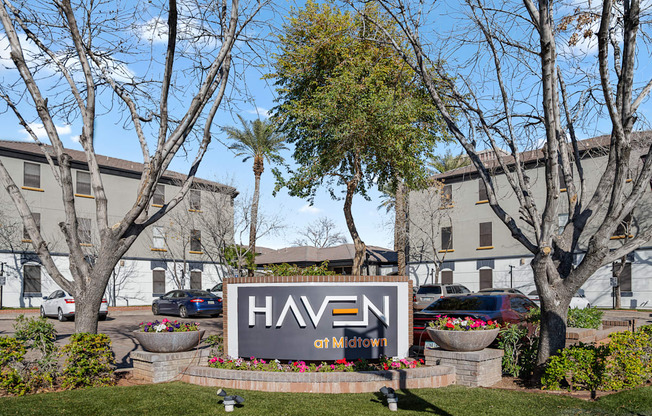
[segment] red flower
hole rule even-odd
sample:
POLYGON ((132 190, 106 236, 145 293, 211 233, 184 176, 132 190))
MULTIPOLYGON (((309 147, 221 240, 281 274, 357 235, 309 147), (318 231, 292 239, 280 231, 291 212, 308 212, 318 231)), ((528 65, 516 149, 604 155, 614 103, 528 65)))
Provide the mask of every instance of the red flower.
POLYGON ((384 370, 388 370, 389 368, 389 367, 387 363, 383 363, 383 366, 384 370))
POLYGON ((445 326, 448 328, 454 328, 454 326, 451 322, 447 322, 445 326))

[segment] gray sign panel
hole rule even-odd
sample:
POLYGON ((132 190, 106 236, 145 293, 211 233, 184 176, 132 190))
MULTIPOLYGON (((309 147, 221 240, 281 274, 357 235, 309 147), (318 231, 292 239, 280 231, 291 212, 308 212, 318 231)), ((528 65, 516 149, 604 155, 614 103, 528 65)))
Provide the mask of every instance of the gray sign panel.
POLYGON ((344 282, 342 286, 296 286, 238 287, 238 340, 239 356, 270 359, 327 361, 340 359, 377 358, 382 355, 395 357, 398 351, 397 304, 397 286, 348 286, 344 282))

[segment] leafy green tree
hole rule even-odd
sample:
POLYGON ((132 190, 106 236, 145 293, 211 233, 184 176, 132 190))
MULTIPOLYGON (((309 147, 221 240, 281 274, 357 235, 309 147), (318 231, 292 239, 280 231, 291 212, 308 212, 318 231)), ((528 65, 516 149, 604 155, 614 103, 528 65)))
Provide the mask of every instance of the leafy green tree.
MULTIPOLYGON (((239 114, 238 117, 242 125, 242 130, 234 127, 224 127, 223 129, 227 134, 228 138, 234 141, 228 148, 235 152, 236 156, 244 156, 243 162, 253 158, 253 169, 255 180, 255 185, 253 199, 251 209, 251 219, 249 241, 249 252, 255 253, 260 185, 260 179, 264 169, 264 161, 276 163, 282 163, 284 159, 280 156, 279 152, 288 148, 284 145, 285 138, 276 132, 274 124, 270 121, 257 119, 253 121, 246 122, 239 114)), ((249 269, 249 275, 253 276, 253 269, 249 269)))
POLYGON ((464 154, 460 154, 456 156, 453 156, 449 149, 444 155, 433 155, 428 162, 431 168, 437 172, 442 173, 466 166, 471 164, 471 160, 464 154))
MULTIPOLYGON (((333 198, 337 198, 335 187, 344 186, 344 214, 356 251, 352 274, 360 274, 366 247, 357 231, 351 211, 353 196, 359 194, 366 198, 369 187, 383 185, 399 177, 411 188, 424 187, 427 176, 424 158, 440 137, 440 121, 426 97, 426 91, 406 69, 399 56, 385 41, 383 31, 350 13, 344 12, 330 4, 318 5, 309 0, 304 8, 294 11, 280 36, 280 51, 275 57, 274 72, 267 76, 275 80, 278 94, 278 106, 274 108, 273 118, 295 147, 293 158, 298 166, 286 180, 277 169, 277 190, 286 185, 291 195, 313 200, 317 188, 325 185, 333 198)), ((394 31, 387 19, 381 19, 387 30, 394 31)))

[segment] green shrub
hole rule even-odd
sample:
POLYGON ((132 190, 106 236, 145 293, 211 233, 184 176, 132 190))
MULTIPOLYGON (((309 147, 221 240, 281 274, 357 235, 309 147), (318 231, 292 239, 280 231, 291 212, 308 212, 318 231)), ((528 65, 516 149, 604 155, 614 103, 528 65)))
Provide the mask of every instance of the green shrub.
POLYGON ((28 348, 35 349, 43 355, 51 354, 56 349, 55 344, 57 332, 53 324, 48 322, 46 318, 37 317, 31 318, 27 318, 23 315, 19 315, 16 319, 14 326, 14 338, 23 341, 28 348))
POLYGON ((66 357, 63 373, 62 387, 66 389, 94 386, 92 387, 101 386, 113 385, 115 381, 113 370, 115 365, 114 353, 111 349, 111 342, 109 337, 104 334, 76 333, 71 336, 70 343, 62 348, 62 352, 66 357))
POLYGON ((18 395, 23 395, 31 391, 30 386, 26 383, 18 370, 14 368, 6 368, 0 370, 0 390, 5 391, 6 393, 18 395))
POLYGON ((594 346, 581 343, 565 349, 558 355, 552 357, 541 380, 543 388, 555 390, 559 389, 565 384, 572 390, 584 389, 594 391, 599 389, 603 383, 605 376, 607 365, 607 359, 609 351, 606 346, 594 346))
POLYGON ((611 334, 608 346, 610 355, 608 376, 604 382, 604 388, 608 390, 616 390, 634 387, 644 384, 652 378, 652 326, 633 332, 620 332, 611 334))
POLYGON ((579 328, 598 329, 601 325, 604 312, 594 307, 582 309, 576 308, 569 309, 567 324, 568 327, 579 328))
POLYGON ((597 347, 583 344, 569 347, 550 359, 541 381, 544 388, 551 389, 557 389, 568 386, 572 389, 584 388, 592 390, 616 390, 639 386, 644 384, 652 379, 652 326, 643 327, 635 332, 622 332, 610 334, 610 344, 597 347))
POLYGON ((25 345, 21 341, 11 337, 5 336, 0 336, 0 369, 15 363, 23 361, 26 350, 25 345))
POLYGON ((273 276, 315 276, 336 275, 336 272, 328 270, 328 262, 326 261, 319 265, 312 265, 305 268, 301 268, 295 265, 290 265, 286 263, 278 265, 271 265, 266 268, 273 276))
POLYGON ((223 352, 223 337, 220 335, 210 335, 202 341, 209 346, 210 350, 210 356, 220 356, 223 352))
POLYGON ((519 358, 523 341, 527 334, 527 329, 514 325, 506 324, 501 330, 498 336, 498 347, 504 351, 504 354, 502 360, 502 370, 503 374, 507 374, 515 377, 519 376, 522 368, 519 362, 519 358))

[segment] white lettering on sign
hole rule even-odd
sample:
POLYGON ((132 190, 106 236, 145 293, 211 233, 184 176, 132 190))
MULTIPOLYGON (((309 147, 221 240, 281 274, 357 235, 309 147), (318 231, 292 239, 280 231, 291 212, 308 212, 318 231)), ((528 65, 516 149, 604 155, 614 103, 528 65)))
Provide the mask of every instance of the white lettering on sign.
POLYGON ((366 327, 369 323, 369 311, 370 309, 382 323, 387 327, 389 326, 389 296, 383 296, 383 313, 363 294, 362 310, 363 308, 363 317, 362 321, 334 321, 332 326, 339 327, 366 327))
POLYGON ((249 317, 248 321, 250 326, 255 326, 255 313, 265 313, 265 327, 272 327, 272 296, 265 296, 265 305, 261 307, 255 307, 255 297, 250 295, 249 300, 249 317))
MULTIPOLYGON (((363 316, 361 321, 346 321, 338 320, 333 322, 333 327, 365 327, 369 325, 369 310, 387 327, 389 326, 389 296, 383 296, 383 307, 382 311, 366 296, 362 294, 362 302, 363 316)), ((306 295, 300 297, 306 312, 312 324, 316 328, 321 320, 328 304, 331 302, 358 302, 358 296, 326 296, 323 300, 317 312, 316 313, 306 295)), ((265 327, 272 327, 272 296, 265 296, 265 302, 264 306, 256 306, 256 296, 249 296, 248 305, 249 303, 249 326, 255 326, 255 313, 263 313, 265 316, 265 327)), ((292 295, 289 295, 283 307, 275 326, 279 328, 283 325, 288 314, 291 312, 294 316, 299 326, 303 328, 307 326, 305 319, 297 303, 292 295)), ((359 309, 334 309, 332 314, 357 314, 359 309)))
POLYGON ((307 326, 305 320, 301 314, 296 303, 291 295, 289 295, 287 300, 279 318, 277 322, 276 327, 281 327, 284 320, 288 312, 288 311, 292 311, 300 327, 303 328, 307 326))

